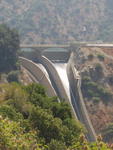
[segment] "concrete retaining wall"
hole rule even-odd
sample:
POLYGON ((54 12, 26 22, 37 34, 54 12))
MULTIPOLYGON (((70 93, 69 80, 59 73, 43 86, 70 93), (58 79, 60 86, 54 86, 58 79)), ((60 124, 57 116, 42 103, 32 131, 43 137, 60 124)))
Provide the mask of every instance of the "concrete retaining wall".
POLYGON ((72 101, 73 107, 74 107, 78 118, 84 125, 88 132, 87 132, 86 136, 88 140, 92 142, 92 141, 96 141, 96 135, 94 129, 90 120, 89 117, 85 104, 83 98, 81 90, 81 79, 79 74, 74 65, 74 61, 73 58, 74 54, 72 51, 70 58, 70 59, 68 63, 68 71, 67 69, 69 81, 73 94, 75 98, 75 100, 72 99, 72 101))
POLYGON ((43 85, 46 89, 48 96, 56 96, 56 93, 51 84, 51 83, 46 75, 41 69, 38 65, 27 59, 22 57, 19 57, 19 60, 22 66, 28 70, 36 79, 36 81, 37 79, 39 83, 43 85))
POLYGON ((85 126, 88 132, 87 135, 90 141, 95 141, 96 139, 96 135, 94 129, 90 120, 89 117, 85 104, 83 98, 81 90, 81 77, 79 80, 76 75, 74 66, 72 66, 72 71, 74 79, 73 82, 74 80, 76 91, 75 90, 77 102, 79 109, 79 110, 81 117, 81 121, 85 126))

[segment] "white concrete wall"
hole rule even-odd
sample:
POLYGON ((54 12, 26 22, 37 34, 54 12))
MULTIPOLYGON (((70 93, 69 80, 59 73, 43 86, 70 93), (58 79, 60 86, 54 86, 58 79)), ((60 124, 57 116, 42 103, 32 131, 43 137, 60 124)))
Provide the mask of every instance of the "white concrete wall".
POLYGON ((86 133, 88 140, 92 142, 92 141, 96 141, 96 134, 93 127, 91 122, 86 108, 85 103, 83 99, 83 96, 81 90, 81 79, 77 72, 75 67, 72 65, 71 68, 72 75, 72 79, 70 80, 73 80, 74 88, 75 90, 76 88, 75 92, 77 104, 77 106, 80 118, 79 118, 80 120, 84 125, 87 131, 87 135, 86 133))
POLYGON ((32 72, 32 74, 36 79, 36 81, 37 79, 39 83, 45 87, 47 92, 48 96, 56 96, 56 93, 51 84, 51 83, 46 75, 36 63, 32 62, 32 61, 22 57, 19 57, 19 60, 22 66, 27 69, 31 74, 32 72))

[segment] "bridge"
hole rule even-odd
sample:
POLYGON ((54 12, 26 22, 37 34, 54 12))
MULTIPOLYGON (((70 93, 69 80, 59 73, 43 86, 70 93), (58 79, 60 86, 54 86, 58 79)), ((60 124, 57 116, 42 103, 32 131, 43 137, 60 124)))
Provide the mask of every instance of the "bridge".
POLYGON ((20 48, 31 48, 37 50, 42 50, 42 51, 49 48, 60 48, 69 49, 70 47, 70 45, 45 45, 47 44, 43 45, 39 44, 40 45, 20 45, 20 48))
POLYGON ((74 42, 76 43, 72 43, 65 45, 43 45, 39 44, 35 45, 22 45, 21 43, 20 47, 22 50, 23 51, 22 54, 23 57, 27 57, 27 58, 36 62, 41 60, 41 56, 43 55, 53 62, 56 61, 67 62, 70 56, 71 52, 73 52, 80 48, 81 47, 90 47, 107 48, 113 48, 113 44, 108 43, 104 44, 103 43, 99 44, 95 43, 77 42, 74 42))
POLYGON ((47 94, 50 96, 57 96, 61 99, 65 99, 69 104, 71 106, 72 112, 74 117, 82 122, 87 130, 86 136, 89 141, 95 141, 96 139, 96 135, 91 122, 89 118, 87 110, 85 105, 84 102, 81 90, 81 78, 78 72, 75 67, 73 60, 74 56, 74 51, 76 51, 81 47, 98 47, 113 48, 113 44, 100 44, 80 43, 73 43, 75 44, 65 45, 20 45, 20 46, 23 50, 24 48, 31 49, 33 50, 30 52, 25 52, 24 50, 22 57, 20 57, 20 61, 22 66, 28 71, 32 79, 32 75, 35 79, 35 82, 38 82, 45 86, 47 90, 47 94), (45 72, 44 70, 46 70, 46 74, 45 72), (27 58, 22 58, 25 57, 27 58))
POLYGON ((21 48, 23 52, 22 54, 24 55, 21 55, 35 61, 36 63, 38 59, 39 62, 40 60, 42 55, 46 56, 49 59, 53 62, 53 61, 57 61, 59 60, 63 62, 65 61, 67 62, 69 58, 72 51, 74 51, 80 47, 85 46, 86 46, 86 43, 82 42, 76 42, 78 43, 63 45, 39 45, 41 44, 37 45, 22 45, 21 43, 20 48, 21 48))
POLYGON ((97 43, 99 44, 95 43, 81 42, 74 42, 76 43, 72 43, 65 45, 51 45, 53 44, 49 45, 45 44, 29 45, 20 44, 20 48, 22 49, 27 48, 29 49, 30 48, 34 50, 43 51, 46 49, 48 49, 53 48, 51 49, 56 48, 62 48, 69 51, 74 51, 76 46, 77 48, 80 47, 100 47, 105 48, 103 47, 108 48, 106 47, 111 48, 113 48, 113 44, 109 43, 100 43, 102 44, 97 43))

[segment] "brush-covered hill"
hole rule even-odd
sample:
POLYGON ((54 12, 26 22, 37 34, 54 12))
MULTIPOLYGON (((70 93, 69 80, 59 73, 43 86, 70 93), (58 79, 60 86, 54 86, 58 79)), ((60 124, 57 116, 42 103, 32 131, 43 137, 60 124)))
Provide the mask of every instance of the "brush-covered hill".
POLYGON ((113 143, 113 48, 86 47, 82 47, 82 48, 75 52, 75 65, 81 76, 82 82, 81 87, 84 100, 85 103, 92 123, 95 130, 97 134, 102 134, 103 137, 106 142, 113 143))
POLYGON ((74 40, 95 40, 112 41, 113 35, 113 28, 112 23, 113 21, 112 16, 113 12, 112 8, 113 4, 112 0, 99 0, 101 1, 95 0, 96 1, 90 0, 83 0, 85 1, 79 0, 35 0, 1 0, 0 3, 0 23, 6 23, 10 25, 11 27, 15 27, 19 30, 21 37, 21 41, 24 43, 65 43, 74 40))

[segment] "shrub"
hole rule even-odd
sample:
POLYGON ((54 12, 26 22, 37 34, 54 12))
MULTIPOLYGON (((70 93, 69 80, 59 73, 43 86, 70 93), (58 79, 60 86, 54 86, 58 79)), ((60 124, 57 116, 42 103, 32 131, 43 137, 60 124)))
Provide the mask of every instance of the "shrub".
POLYGON ((104 73, 103 75, 103 68, 101 64, 100 63, 96 63, 98 64, 95 64, 95 73, 97 74, 95 74, 98 79, 103 77, 104 73))
POLYGON ((2 105, 1 107, 0 105, 0 115, 4 116, 2 117, 7 117, 12 120, 17 121, 23 119, 23 118, 22 114, 16 112, 14 108, 10 106, 6 105, 2 105))
POLYGON ((31 130, 32 131, 26 132, 28 133, 24 132, 24 128, 21 128, 20 124, 17 122, 11 121, 7 119, 3 119, 1 115, 0 117, 0 149, 3 150, 16 150, 14 149, 23 150, 27 150, 34 149, 34 146, 37 150, 38 148, 38 144, 36 138, 36 132, 31 130))
POLYGON ((98 102, 101 98, 106 105, 110 100, 112 100, 113 96, 113 94, 105 88, 104 88, 100 85, 99 85, 95 82, 91 82, 90 78, 86 77, 82 79, 82 91, 84 96, 90 98, 92 98, 98 102))
POLYGON ((89 76, 85 76, 82 78, 82 82, 86 83, 87 82, 91 81, 91 78, 89 76))
POLYGON ((97 136, 97 140, 94 144, 94 142, 89 143, 88 141, 87 143, 86 137, 85 139, 84 135, 81 135, 79 139, 79 142, 78 142, 74 144, 73 145, 69 150, 112 150, 112 148, 109 148, 107 144, 106 146, 106 144, 102 142, 102 140, 100 136, 98 138, 97 136))
POLYGON ((92 90, 88 89, 87 92, 88 97, 94 97, 95 96, 95 92, 92 90))
POLYGON ((45 141, 48 143, 53 139, 60 141, 64 143, 64 141, 66 145, 71 145, 74 140, 78 141, 78 136, 79 138, 80 133, 82 133, 83 129, 82 125, 76 121, 72 119, 67 118, 64 122, 59 118, 54 118, 52 114, 47 112, 47 110, 42 109, 39 107, 34 107, 32 110, 29 118, 31 123, 32 123, 33 127, 39 130, 40 132, 40 136, 45 138, 45 141))
POLYGON ((27 92, 23 89, 22 88, 19 84, 15 83, 7 83, 9 84, 5 84, 1 85, 1 90, 5 92, 3 92, 2 100, 3 98, 3 103, 9 105, 10 105, 16 109, 16 111, 23 112, 25 111, 25 105, 27 109, 28 105, 28 102, 27 104, 28 96, 27 92))
POLYGON ((108 81, 110 85, 113 85, 113 75, 111 75, 108 77, 108 81))
POLYGON ((107 65, 112 68, 113 68, 113 63, 112 62, 107 65))
POLYGON ((88 56, 88 60, 93 60, 94 56, 93 54, 89 54, 88 56))
POLYGON ((32 123, 34 128, 36 128, 40 130, 40 136, 43 136, 45 138, 46 142, 50 142, 52 140, 50 139, 63 140, 64 137, 63 137, 65 133, 63 133, 64 128, 62 122, 59 118, 53 118, 53 116, 46 111, 42 109, 39 107, 35 108, 33 108, 31 112, 30 119, 31 123, 32 123))
POLYGON ((95 104, 99 103, 100 99, 99 97, 93 97, 93 99, 92 99, 95 104))
POLYGON ((53 139, 53 141, 52 139, 49 145, 48 144, 49 150, 67 150, 67 149, 64 143, 61 142, 53 139))
POLYGON ((54 116, 54 117, 58 117, 63 120, 67 119, 68 118, 72 118, 71 110, 70 106, 66 103, 64 102, 60 102, 62 103, 52 103, 51 106, 51 110, 54 116))
POLYGON ((39 94, 45 97, 46 96, 46 92, 44 87, 42 85, 34 83, 33 83, 29 85, 24 87, 24 88, 27 92, 28 94, 29 92, 29 96, 32 96, 30 97, 29 97, 32 101, 32 97, 33 95, 38 94, 39 96, 39 94))
POLYGON ((7 78, 8 82, 19 82, 19 76, 18 78, 19 74, 19 71, 11 71, 10 73, 9 71, 7 78))
POLYGON ((97 55, 97 56, 100 61, 104 61, 105 57, 104 59, 104 55, 100 54, 97 55))
POLYGON ((103 68, 102 68, 101 64, 97 63, 96 65, 95 63, 95 69, 98 73, 102 72, 103 68))

